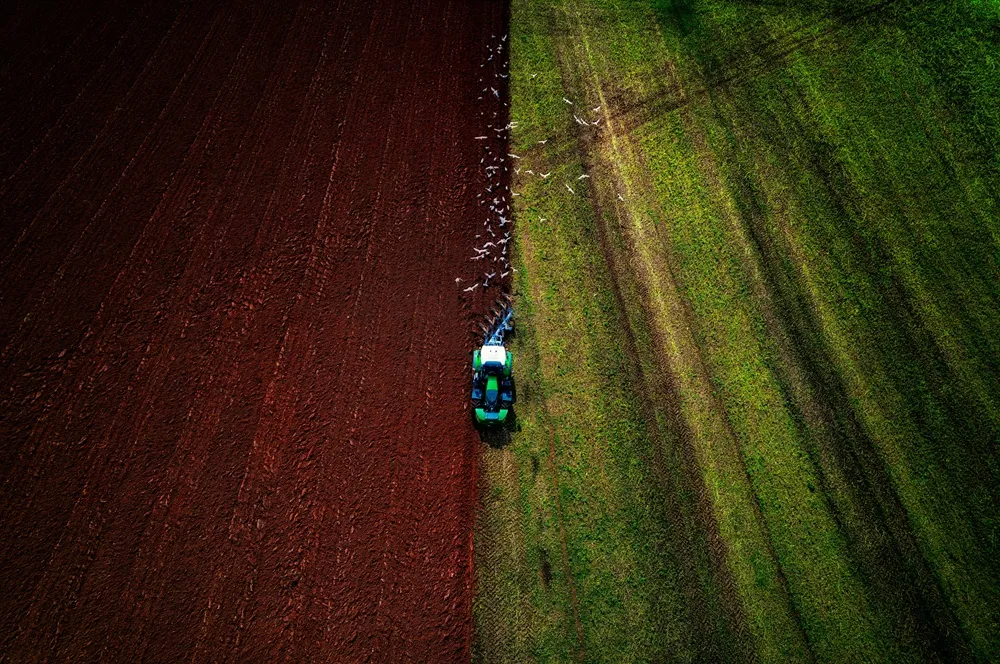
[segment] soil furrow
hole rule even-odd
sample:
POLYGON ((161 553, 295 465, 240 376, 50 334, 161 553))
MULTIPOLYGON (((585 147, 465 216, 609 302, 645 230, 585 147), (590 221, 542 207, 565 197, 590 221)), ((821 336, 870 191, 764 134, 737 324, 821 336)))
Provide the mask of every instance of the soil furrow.
MULTIPOLYGON (((60 51, 38 60, 24 98, 2 122, 25 129, 3 199, 13 218, 1 272, 4 357, 1 367, 0 432, 11 442, 2 455, 0 617, 7 656, 39 660, 113 659, 124 651, 145 659, 353 661, 373 656, 402 661, 455 661, 467 658, 471 633, 471 533, 474 502, 474 437, 465 408, 467 319, 453 285, 475 233, 475 209, 461 180, 474 174, 474 66, 494 15, 491 3, 341 3, 338 8, 309 0, 290 7, 248 0, 229 6, 151 4, 139 13, 110 4, 99 13, 58 1, 60 51), (66 69, 82 49, 87 60, 66 69)), ((9 34, 25 40, 44 17, 18 13, 9 34)), ((12 50, 28 59, 34 45, 18 41, 12 50)))

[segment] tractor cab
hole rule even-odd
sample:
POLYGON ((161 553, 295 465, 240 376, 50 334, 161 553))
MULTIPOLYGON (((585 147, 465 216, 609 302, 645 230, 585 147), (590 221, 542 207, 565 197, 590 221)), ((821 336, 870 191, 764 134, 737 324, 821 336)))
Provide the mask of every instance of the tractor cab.
POLYGON ((501 307, 494 310, 492 320, 482 325, 484 334, 483 343, 480 349, 473 351, 471 399, 476 423, 481 426, 500 425, 512 420, 512 407, 517 398, 512 369, 513 354, 504 347, 505 336, 513 332, 513 309, 508 298, 501 307))
POLYGON ((473 376, 471 396, 475 411, 476 422, 480 424, 499 424, 505 422, 516 395, 512 374, 513 355, 501 345, 486 345, 473 352, 473 376))

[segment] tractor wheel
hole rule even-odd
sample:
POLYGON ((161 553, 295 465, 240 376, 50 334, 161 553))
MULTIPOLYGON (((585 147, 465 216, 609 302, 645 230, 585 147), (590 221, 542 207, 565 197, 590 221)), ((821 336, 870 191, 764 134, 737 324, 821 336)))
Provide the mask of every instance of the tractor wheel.
POLYGON ((518 420, 516 412, 513 408, 509 409, 505 429, 509 432, 519 432, 521 429, 520 424, 518 420))

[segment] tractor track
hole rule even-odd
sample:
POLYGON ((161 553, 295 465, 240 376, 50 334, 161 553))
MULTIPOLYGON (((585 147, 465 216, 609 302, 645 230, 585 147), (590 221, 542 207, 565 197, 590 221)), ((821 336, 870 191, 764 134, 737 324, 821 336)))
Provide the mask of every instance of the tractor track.
POLYGON ((136 12, 110 1, 100 8, 19 6, 2 27, 11 40, 0 69, 20 101, 4 104, 0 207, 6 219, 0 241, 0 487, 0 661, 103 659, 222 661, 457 661, 469 658, 476 444, 465 405, 470 302, 460 299, 453 279, 464 273, 477 224, 476 78, 483 45, 501 28, 501 2, 301 2, 286 6, 246 0, 226 5, 153 3, 136 12), (37 39, 51 20, 59 29, 37 39))

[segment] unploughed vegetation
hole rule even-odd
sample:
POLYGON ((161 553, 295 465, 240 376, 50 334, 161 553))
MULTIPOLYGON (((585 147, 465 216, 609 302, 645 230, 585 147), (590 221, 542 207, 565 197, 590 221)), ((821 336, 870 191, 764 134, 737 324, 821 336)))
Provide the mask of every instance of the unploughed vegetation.
POLYGON ((799 0, 769 3, 723 0, 513 0, 511 30, 517 245, 519 427, 506 447, 485 450, 481 468, 483 503, 476 536, 476 661, 995 661, 1000 658, 1000 454, 1000 4, 990 1, 799 0))

